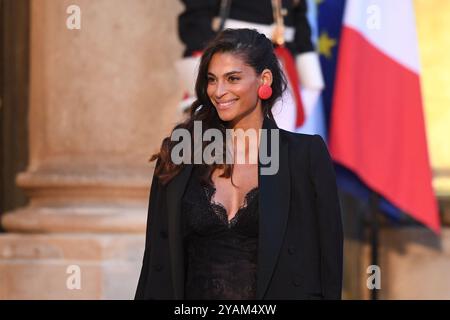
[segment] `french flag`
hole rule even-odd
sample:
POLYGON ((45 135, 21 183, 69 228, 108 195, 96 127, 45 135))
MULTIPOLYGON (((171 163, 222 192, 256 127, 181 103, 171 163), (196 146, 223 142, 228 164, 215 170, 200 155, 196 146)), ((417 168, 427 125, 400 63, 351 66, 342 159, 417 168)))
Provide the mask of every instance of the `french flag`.
POLYGON ((330 125, 329 148, 333 158, 336 162, 354 173, 369 187, 395 206, 439 234, 440 226, 437 203, 432 186, 432 177, 426 139, 421 91, 418 48, 412 0, 347 0, 344 15, 344 19, 340 42, 330 125))

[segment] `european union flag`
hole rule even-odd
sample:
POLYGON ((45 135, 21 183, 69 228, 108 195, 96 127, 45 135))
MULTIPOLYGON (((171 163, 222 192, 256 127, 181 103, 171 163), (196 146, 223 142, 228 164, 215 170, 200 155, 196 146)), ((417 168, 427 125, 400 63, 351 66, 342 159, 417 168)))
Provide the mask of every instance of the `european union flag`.
POLYGON ((317 5, 318 27, 318 35, 317 48, 319 52, 321 65, 325 83, 325 88, 322 94, 326 125, 328 129, 329 127, 330 116, 331 110, 335 75, 340 35, 342 26, 344 9, 346 0, 315 0, 317 5))

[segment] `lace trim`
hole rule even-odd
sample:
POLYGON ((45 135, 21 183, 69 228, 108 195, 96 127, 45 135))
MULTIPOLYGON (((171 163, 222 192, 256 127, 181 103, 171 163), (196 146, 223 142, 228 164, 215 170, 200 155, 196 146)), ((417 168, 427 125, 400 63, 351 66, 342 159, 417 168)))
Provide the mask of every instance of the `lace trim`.
POLYGON ((240 217, 245 211, 256 197, 259 191, 259 187, 257 186, 253 188, 249 191, 245 195, 243 204, 239 207, 232 219, 229 220, 227 211, 225 207, 222 203, 214 201, 212 199, 216 192, 216 188, 209 184, 203 187, 205 191, 207 199, 210 205, 214 212, 219 218, 222 222, 226 224, 230 228, 235 226, 240 217))

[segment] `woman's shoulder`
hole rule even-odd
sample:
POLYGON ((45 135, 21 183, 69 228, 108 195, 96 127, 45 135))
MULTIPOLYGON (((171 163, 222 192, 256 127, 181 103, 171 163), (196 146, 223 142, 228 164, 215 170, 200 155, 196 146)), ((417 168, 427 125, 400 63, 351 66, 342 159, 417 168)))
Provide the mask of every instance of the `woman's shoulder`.
POLYGON ((290 147, 299 148, 307 148, 311 147, 312 144, 319 144, 324 142, 322 137, 320 135, 316 134, 309 134, 299 133, 287 131, 283 129, 280 129, 280 138, 288 143, 290 147))
POLYGON ((319 156, 327 154, 329 157, 329 153, 327 145, 324 139, 320 135, 316 134, 307 134, 291 132, 281 129, 280 130, 280 137, 281 141, 287 142, 289 149, 291 155, 297 155, 301 157, 309 157, 314 158, 318 155, 319 156))

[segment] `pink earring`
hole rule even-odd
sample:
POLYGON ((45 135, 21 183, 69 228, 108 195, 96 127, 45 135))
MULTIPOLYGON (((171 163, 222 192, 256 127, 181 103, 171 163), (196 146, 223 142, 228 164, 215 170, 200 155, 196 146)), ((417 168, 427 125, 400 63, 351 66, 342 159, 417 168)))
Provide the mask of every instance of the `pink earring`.
POLYGON ((272 95, 272 89, 269 85, 265 84, 263 85, 261 85, 258 90, 258 95, 260 99, 265 100, 269 99, 272 95))

